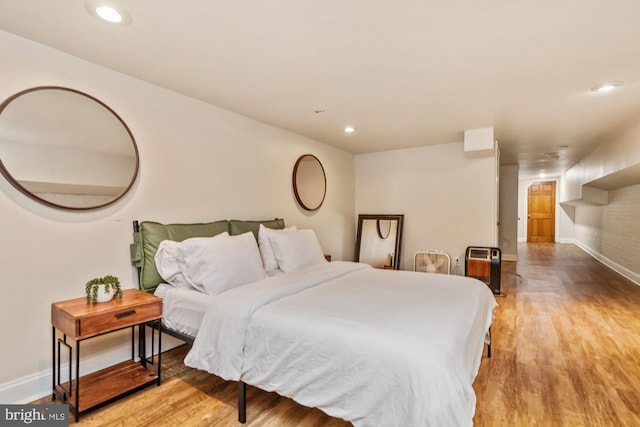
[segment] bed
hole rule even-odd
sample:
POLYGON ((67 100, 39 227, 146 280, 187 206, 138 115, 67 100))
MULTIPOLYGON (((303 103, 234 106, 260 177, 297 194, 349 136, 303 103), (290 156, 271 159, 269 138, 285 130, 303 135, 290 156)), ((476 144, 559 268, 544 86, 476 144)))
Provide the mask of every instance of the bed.
POLYGON ((144 222, 134 233, 132 258, 141 271, 153 269, 153 265, 141 263, 140 258, 154 259, 156 277, 151 282, 141 276, 141 288, 163 296, 165 312, 165 329, 193 344, 184 364, 239 383, 239 422, 246 422, 246 383, 288 397, 306 406, 319 408, 329 415, 350 421, 355 426, 471 426, 475 409, 475 395, 472 385, 477 374, 497 302, 490 289, 480 281, 466 277, 375 269, 365 264, 339 261, 326 262, 313 231, 284 229, 284 222, 258 221, 229 233, 229 224, 216 224, 215 234, 187 224, 176 234, 176 226, 144 222), (241 282, 220 287, 220 283, 246 275, 241 282), (190 245, 184 258, 176 257, 175 250, 190 245), (248 273, 258 261, 263 272, 248 273), (273 254, 263 253, 265 238, 273 254), (215 269, 230 269, 230 279, 215 269), (202 253, 196 252, 200 244, 208 248, 202 253), (174 284, 161 285, 166 277, 174 284), (145 233, 149 223, 155 232, 145 233), (236 273, 229 264, 238 264, 236 273))

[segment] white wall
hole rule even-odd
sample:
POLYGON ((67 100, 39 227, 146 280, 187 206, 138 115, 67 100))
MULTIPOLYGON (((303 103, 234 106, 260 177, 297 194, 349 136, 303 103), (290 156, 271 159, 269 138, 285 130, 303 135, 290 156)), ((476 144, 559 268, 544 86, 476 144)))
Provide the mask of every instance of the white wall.
MULTIPOLYGON (((131 192, 115 205, 102 210, 83 213, 54 210, 28 199, 0 178, 0 236, 0 281, 3 293, 0 314, 0 340, 4 343, 0 373, 0 401, 11 403, 30 400, 50 392, 51 345, 50 304, 55 301, 84 296, 84 282, 93 277, 108 274, 118 275, 126 288, 137 287, 129 258, 132 219, 189 222, 230 218, 243 219, 285 218, 287 223, 315 229, 325 252, 337 259, 352 259, 355 232, 354 211, 354 156, 343 151, 174 93, 0 31, 0 100, 29 87, 44 85, 66 86, 85 92, 103 101, 117 112, 129 126, 137 142, 140 153, 140 174, 131 192), (323 206, 315 214, 302 211, 295 203, 291 182, 292 169, 297 158, 304 153, 313 153, 323 163, 327 178, 327 194, 323 206)), ((94 360, 113 347, 128 344, 127 338, 121 336, 83 345, 83 353, 94 360)))
POLYGON ((502 252, 502 260, 517 261, 518 220, 518 177, 519 169, 518 165, 500 167, 499 187, 500 186, 499 202, 500 210, 499 219, 500 223, 499 232, 499 246, 502 252))
POLYGON ((355 160, 356 214, 404 214, 403 244, 400 269, 413 270, 413 257, 416 251, 430 249, 446 251, 453 259, 460 257, 459 273, 463 273, 464 253, 468 245, 495 246, 496 212, 495 177, 495 158, 491 156, 472 158, 465 156, 462 142, 415 148, 357 155, 355 160))
POLYGON ((572 241, 613 269, 640 284, 640 222, 638 218, 640 210, 640 121, 601 142, 599 147, 563 174, 561 178, 563 193, 561 200, 574 201, 570 206, 561 205, 567 213, 568 227, 572 227, 572 241), (590 187, 581 187, 588 183, 606 196, 599 202, 602 206, 595 206, 587 200, 573 200, 578 195, 584 196, 585 190, 595 190, 590 187))
POLYGON ((614 190, 609 192, 609 203, 605 206, 582 206, 576 207, 575 222, 575 236, 577 244, 603 262, 640 285, 640 185, 633 185, 614 190))
MULTIPOLYGON (((567 203, 561 203, 556 206, 556 214, 558 218, 557 241, 561 243, 573 243, 575 238, 574 226, 575 218, 575 206, 567 203)), ((564 174, 558 179, 557 194, 557 201, 567 200, 570 196, 568 194, 571 190, 564 174)), ((526 232, 525 234, 525 241, 526 239, 526 232)))
MULTIPOLYGON (((620 184, 619 188, 626 186, 640 183, 640 175, 637 168, 640 163, 640 121, 629 128, 622 131, 617 135, 604 140, 595 150, 563 174, 563 185, 565 189, 562 201, 578 199, 582 198, 584 190, 582 186, 597 180, 614 180, 620 184)), ((612 189, 605 187, 600 188, 612 189)))

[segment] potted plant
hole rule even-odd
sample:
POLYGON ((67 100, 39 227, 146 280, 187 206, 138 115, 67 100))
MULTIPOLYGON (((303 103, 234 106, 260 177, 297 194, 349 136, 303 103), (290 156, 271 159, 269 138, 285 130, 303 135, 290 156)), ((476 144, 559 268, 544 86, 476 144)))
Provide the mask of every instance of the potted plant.
POLYGON ((118 278, 110 275, 99 278, 95 278, 88 281, 85 286, 87 301, 93 303, 104 302, 109 301, 113 298, 122 298, 122 291, 119 280, 118 278))

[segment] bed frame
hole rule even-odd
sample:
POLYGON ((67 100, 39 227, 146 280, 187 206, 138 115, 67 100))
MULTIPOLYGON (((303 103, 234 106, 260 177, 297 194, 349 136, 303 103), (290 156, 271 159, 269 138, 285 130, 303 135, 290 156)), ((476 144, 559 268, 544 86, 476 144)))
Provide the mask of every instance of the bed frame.
MULTIPOLYGON (((140 289, 152 293, 161 280, 149 255, 153 256, 161 240, 168 239, 180 241, 190 237, 210 237, 224 231, 228 231, 231 235, 252 231, 256 238, 261 223, 270 228, 277 229, 284 228, 284 220, 276 218, 272 220, 252 221, 226 220, 209 223, 191 224, 163 224, 152 222, 145 222, 149 229, 151 243, 143 239, 140 221, 133 220, 133 237, 134 243, 130 245, 131 259, 137 270, 140 289), (145 274, 151 276, 151 280, 144 278, 145 274)), ((238 421, 242 424, 246 423, 246 394, 247 388, 246 383, 238 380, 238 421)), ((178 332, 167 327, 163 321, 162 332, 174 337, 190 345, 194 343, 194 337, 178 332)), ((154 328, 160 327, 154 324, 154 328)))
MULTIPOLYGON (((247 231, 252 231, 257 238, 257 232, 261 223, 271 228, 284 228, 284 221, 277 218, 273 220, 262 221, 221 221, 205 224, 173 224, 165 225, 157 223, 147 223, 159 228, 182 227, 188 228, 176 234, 169 233, 168 238, 180 241, 187 237, 209 237, 225 230, 225 222, 231 234, 240 234, 247 231)), ((155 256, 153 246, 143 245, 139 221, 133 221, 133 227, 134 243, 130 245, 131 259, 137 269, 140 289, 152 293, 159 282, 152 286, 143 283, 143 273, 145 257, 151 250, 155 256)), ((238 422, 246 424, 246 399, 247 385, 242 381, 238 381, 238 422)), ((194 344, 194 337, 179 332, 168 328, 163 321, 161 332, 174 337, 190 345, 194 344)), ((491 358, 491 344, 490 339, 487 348, 487 357, 491 358)), ((488 330, 489 338, 491 338, 491 329, 488 330)), ((152 268, 156 275, 155 264, 152 268)), ((154 243, 156 249, 159 241, 154 243)), ((155 329, 160 325, 154 324, 155 329)))

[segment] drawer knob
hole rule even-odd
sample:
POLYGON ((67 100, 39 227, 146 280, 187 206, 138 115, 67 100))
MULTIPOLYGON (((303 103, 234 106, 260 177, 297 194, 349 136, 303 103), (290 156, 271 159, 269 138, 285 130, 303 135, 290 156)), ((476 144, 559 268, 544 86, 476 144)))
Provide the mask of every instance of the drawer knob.
POLYGON ((136 314, 136 310, 130 310, 126 311, 114 314, 116 315, 114 316, 118 319, 136 314))

